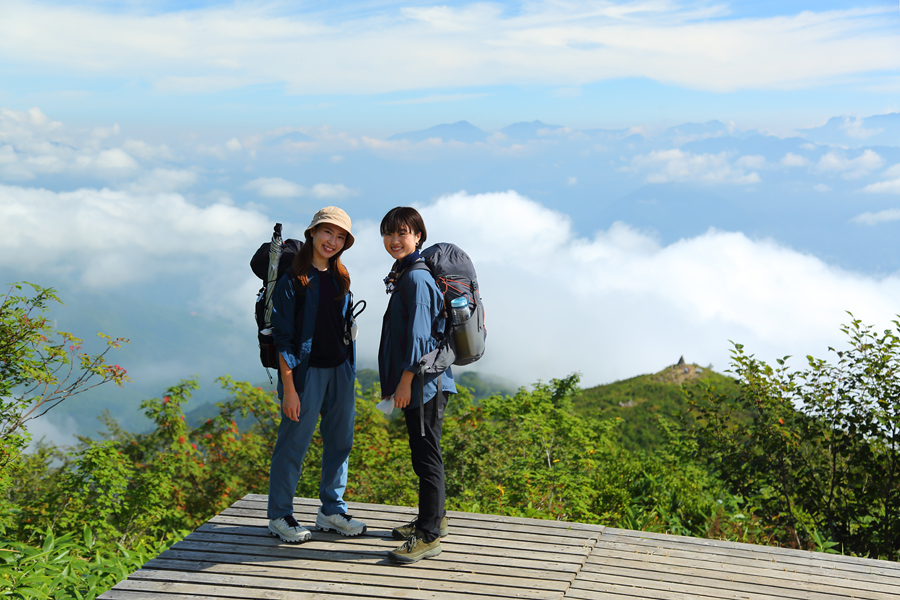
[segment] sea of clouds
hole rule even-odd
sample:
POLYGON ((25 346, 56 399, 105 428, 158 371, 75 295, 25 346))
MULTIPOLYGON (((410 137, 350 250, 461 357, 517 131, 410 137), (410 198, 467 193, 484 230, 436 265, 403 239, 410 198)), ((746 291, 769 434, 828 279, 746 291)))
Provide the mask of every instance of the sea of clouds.
MULTIPOLYGON (((827 355, 827 347, 841 345, 840 325, 850 320, 846 310, 868 323, 888 326, 898 311, 900 280, 895 273, 873 275, 842 269, 772 239, 713 229, 666 244, 655 234, 621 221, 593 228, 515 189, 477 194, 454 190, 414 202, 426 220, 429 242, 451 241, 466 249, 476 264, 487 311, 488 351, 476 369, 523 385, 579 372, 586 387, 661 369, 680 358, 722 371, 729 365, 730 341, 743 343, 750 352, 770 361, 783 356, 827 355)), ((35 109, 26 112, 0 110, 0 272, 9 280, 27 280, 58 287, 129 294, 135 290, 166 289, 188 310, 201 313, 245 333, 248 347, 256 344, 249 313, 259 282, 248 269, 249 256, 270 236, 273 222, 282 220, 289 235, 300 236, 308 216, 285 215, 263 199, 305 198, 311 205, 341 204, 357 192, 339 182, 310 180, 301 185, 280 177, 253 177, 241 188, 258 194, 259 201, 238 202, 215 185, 216 171, 176 144, 151 144, 125 137, 114 127, 74 131, 35 109)), ((354 219, 355 246, 345 254, 356 297, 369 303, 360 320, 359 365, 375 367, 381 319, 387 300, 381 281, 392 263, 383 248, 376 217, 393 206, 388 198, 354 219)), ((874 158, 862 152, 858 163, 841 163, 848 174, 872 168, 874 158)), ((246 151, 243 141, 209 147, 222 154, 246 151)), ((728 171, 737 186, 749 175, 728 171)), ((896 167, 877 165, 888 176, 897 176, 896 167)), ((859 219, 884 220, 886 215, 861 215, 859 219)), ((163 373, 154 374, 167 384, 174 382, 163 373)), ((234 365, 221 364, 222 375, 234 365)))

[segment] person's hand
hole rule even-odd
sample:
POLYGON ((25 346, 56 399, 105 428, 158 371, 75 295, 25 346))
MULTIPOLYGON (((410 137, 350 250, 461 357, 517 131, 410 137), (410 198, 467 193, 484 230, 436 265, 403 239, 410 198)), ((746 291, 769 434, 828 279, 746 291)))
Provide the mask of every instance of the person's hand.
POLYGON ((394 407, 402 409, 409 405, 411 398, 411 383, 401 380, 396 389, 394 395, 394 407))
POLYGON ((282 409, 286 417, 294 421, 298 421, 301 405, 298 394, 295 390, 285 390, 282 405, 282 409))

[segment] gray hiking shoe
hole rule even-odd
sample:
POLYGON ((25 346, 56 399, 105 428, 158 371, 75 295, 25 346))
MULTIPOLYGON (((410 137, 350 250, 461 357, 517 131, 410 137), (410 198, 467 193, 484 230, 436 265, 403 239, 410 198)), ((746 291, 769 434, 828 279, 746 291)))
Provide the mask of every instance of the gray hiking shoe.
MULTIPOLYGON (((392 537, 397 540, 405 540, 415 533, 418 520, 418 516, 415 519, 404 525, 397 527, 392 530, 392 537)), ((449 521, 447 516, 444 516, 441 521, 440 526, 440 538, 446 537, 449 533, 449 521)))
POLYGON ((403 563, 413 563, 425 558, 429 558, 439 555, 442 551, 439 537, 428 544, 420 535, 420 531, 415 534, 410 536, 406 540, 400 547, 388 553, 389 558, 393 561, 403 563))
POLYGON ((311 532, 296 521, 292 515, 288 515, 282 518, 270 520, 268 527, 270 534, 277 537, 287 543, 299 543, 307 541, 311 538, 311 532))
POLYGON ((332 515, 325 515, 320 508, 317 515, 316 522, 317 529, 326 532, 333 530, 345 536, 354 536, 362 534, 366 531, 366 524, 354 519, 348 514, 344 513, 332 515))

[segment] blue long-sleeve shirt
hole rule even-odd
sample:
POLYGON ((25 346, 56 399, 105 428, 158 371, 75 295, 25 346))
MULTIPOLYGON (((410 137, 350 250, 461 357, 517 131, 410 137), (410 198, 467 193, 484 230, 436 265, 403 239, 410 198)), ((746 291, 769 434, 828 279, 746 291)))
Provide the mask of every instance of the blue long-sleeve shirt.
MULTIPOLYGON (((379 371, 382 395, 386 397, 394 393, 404 371, 416 372, 421 358, 438 346, 438 341, 432 334, 432 324, 438 333, 444 333, 445 319, 439 316, 443 309, 443 297, 428 270, 418 269, 407 272, 401 279, 389 302, 383 321, 379 359, 379 371)), ((422 397, 426 403, 437 395, 437 374, 426 374, 424 380, 424 392, 419 377, 413 378, 411 400, 408 408, 418 407, 422 397)), ((452 393, 457 393, 451 369, 447 368, 441 375, 442 390, 452 393)))
MULTIPOLYGON (((319 278, 322 274, 314 268, 308 272, 309 283, 305 290, 305 294, 296 294, 294 289, 301 290, 299 281, 290 282, 293 275, 291 269, 279 279, 273 293, 273 306, 272 323, 274 330, 274 342, 277 350, 291 371, 296 391, 302 396, 309 364, 319 299, 319 278)), ((343 299, 341 314, 346 315, 349 308, 350 295, 346 294, 343 299)), ((347 359, 355 366, 355 340, 352 344, 347 359)), ((278 375, 278 396, 283 399, 283 384, 279 368, 278 375)), ((325 275, 333 277, 332 271, 328 271, 325 275)))

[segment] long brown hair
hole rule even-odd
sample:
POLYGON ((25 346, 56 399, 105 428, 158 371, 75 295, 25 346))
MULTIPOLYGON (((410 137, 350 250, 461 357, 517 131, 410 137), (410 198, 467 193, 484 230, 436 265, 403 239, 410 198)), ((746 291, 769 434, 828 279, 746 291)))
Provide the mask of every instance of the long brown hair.
MULTIPOLYGON (((317 227, 312 230, 305 233, 305 241, 296 255, 293 261, 292 266, 294 272, 301 285, 305 289, 309 283, 309 279, 308 274, 312 266, 313 249, 312 244, 312 235, 317 227)), ((345 249, 343 248, 328 260, 330 269, 335 275, 338 283, 339 293, 335 300, 340 299, 348 293, 351 284, 349 273, 339 258, 345 249)))

